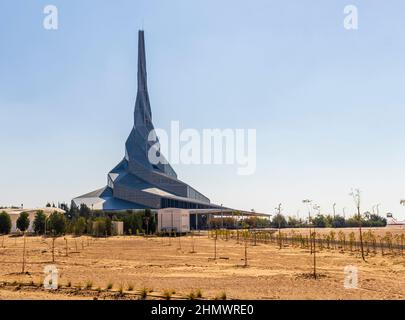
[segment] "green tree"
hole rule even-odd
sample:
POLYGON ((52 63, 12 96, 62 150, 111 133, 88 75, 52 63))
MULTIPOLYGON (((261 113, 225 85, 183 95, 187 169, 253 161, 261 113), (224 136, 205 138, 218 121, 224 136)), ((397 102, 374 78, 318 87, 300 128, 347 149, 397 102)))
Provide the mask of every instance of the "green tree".
POLYGON ((94 220, 93 225, 93 234, 96 236, 105 236, 106 234, 106 219, 104 218, 98 218, 94 220))
POLYGON ((26 212, 21 212, 16 222, 16 225, 18 229, 22 232, 25 232, 28 228, 30 223, 29 214, 26 212))
POLYGON ((105 223, 106 233, 107 236, 111 236, 112 234, 112 222, 111 218, 107 216, 105 219, 105 223))
POLYGON ((288 225, 286 218, 282 214, 278 213, 280 214, 277 214, 273 217, 271 225, 276 228, 286 228, 288 225))
POLYGON ((74 226, 73 230, 74 234, 79 236, 83 235, 86 229, 86 221, 84 217, 80 217, 74 222, 74 226))
POLYGON ((303 226, 304 224, 302 220, 303 219, 294 218, 296 217, 289 216, 288 219, 288 227, 294 228, 298 228, 303 226))
POLYGON ((370 214, 370 215, 366 221, 363 223, 367 226, 372 227, 385 227, 387 223, 387 222, 386 218, 384 218, 376 214, 370 214))
POLYGON ((143 225, 142 227, 148 235, 149 231, 150 233, 150 228, 151 218, 152 214, 150 209, 145 209, 143 216, 143 225))
POLYGON ((79 211, 79 215, 82 217, 86 217, 86 218, 90 216, 91 211, 86 204, 81 204, 80 207, 79 211))
POLYGON ((45 233, 45 230, 46 216, 42 210, 38 210, 40 211, 37 211, 33 222, 34 232, 41 235, 45 233))
POLYGON ((59 236, 65 233, 66 225, 66 220, 63 214, 56 212, 52 213, 49 217, 48 224, 48 229, 52 234, 54 236, 59 236))
POLYGON ((328 223, 327 219, 324 215, 320 214, 317 215, 311 219, 314 226, 322 228, 327 227, 328 223))
POLYGON ((344 217, 339 215, 335 215, 333 218, 332 223, 332 227, 337 228, 341 228, 345 227, 346 222, 344 217))
POLYGON ((0 234, 9 234, 11 230, 12 224, 10 216, 4 211, 0 213, 0 234))

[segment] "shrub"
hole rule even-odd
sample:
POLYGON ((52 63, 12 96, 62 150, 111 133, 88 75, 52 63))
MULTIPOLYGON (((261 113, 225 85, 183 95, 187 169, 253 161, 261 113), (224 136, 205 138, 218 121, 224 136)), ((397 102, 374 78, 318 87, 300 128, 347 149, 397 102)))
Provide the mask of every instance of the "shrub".
POLYGON ((149 292, 149 290, 148 289, 144 287, 144 288, 141 289, 140 293, 140 297, 143 301, 144 300, 146 299, 149 292))
POLYGON ((163 296, 166 300, 170 300, 172 296, 173 292, 172 290, 166 290, 163 292, 163 296))
POLYGON ((123 295, 124 289, 122 284, 121 284, 118 290, 119 294, 122 295, 123 295))
POLYGON ((128 289, 127 287, 128 291, 133 291, 134 287, 133 284, 128 284, 128 289))
POLYGON ((87 281, 86 284, 86 289, 91 289, 93 286, 93 282, 91 281, 87 281))
POLYGON ((106 289, 109 290, 111 290, 113 287, 113 283, 111 282, 110 281, 107 285, 106 289))
POLYGON ((196 292, 196 297, 198 298, 202 298, 202 293, 201 289, 198 289, 196 292))
POLYGON ((194 292, 190 292, 187 296, 188 299, 191 300, 195 300, 196 296, 194 292))
POLYGON ((227 296, 225 292, 224 291, 220 293, 222 294, 219 295, 219 299, 222 300, 227 300, 227 296))

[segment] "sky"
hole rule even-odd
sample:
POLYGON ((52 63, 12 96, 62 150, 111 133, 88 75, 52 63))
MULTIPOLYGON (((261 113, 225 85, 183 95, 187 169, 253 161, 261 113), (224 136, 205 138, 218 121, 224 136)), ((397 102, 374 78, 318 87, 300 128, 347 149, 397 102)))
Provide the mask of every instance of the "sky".
POLYGON ((0 206, 24 204, 24 207, 42 207, 48 202, 62 202, 106 185, 106 174, 124 157, 124 144, 133 124, 133 110, 136 96, 137 30, 145 29, 149 95, 155 128, 168 129, 171 121, 179 121, 182 128, 236 128, 257 130, 257 162, 255 174, 245 176, 236 175, 235 165, 173 165, 179 177, 210 198, 212 202, 229 207, 271 213, 282 202, 283 213, 303 217, 308 214, 302 199, 310 199, 320 206, 323 213, 331 213, 334 202, 338 214, 346 207, 347 216, 354 212, 354 204, 349 194, 352 187, 362 191, 362 211, 371 211, 374 205, 380 204, 380 213, 393 212, 395 217, 405 220, 405 208, 399 204, 405 197, 405 89, 405 2, 398 0, 383 1, 263 0, 242 1, 232 0, 120 0, 116 1, 84 0, 0 0, 0 206), (58 30, 47 30, 43 28, 44 7, 50 3, 58 8, 58 30), (351 4, 358 8, 358 30, 344 29, 344 7, 351 4))

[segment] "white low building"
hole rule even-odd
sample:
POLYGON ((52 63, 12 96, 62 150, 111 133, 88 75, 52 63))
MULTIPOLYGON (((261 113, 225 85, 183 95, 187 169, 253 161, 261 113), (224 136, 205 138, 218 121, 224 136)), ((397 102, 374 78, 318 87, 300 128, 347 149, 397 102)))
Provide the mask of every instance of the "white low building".
POLYGON ((162 209, 158 210, 158 225, 157 232, 170 232, 185 233, 190 231, 190 215, 189 210, 185 209, 171 208, 162 209))

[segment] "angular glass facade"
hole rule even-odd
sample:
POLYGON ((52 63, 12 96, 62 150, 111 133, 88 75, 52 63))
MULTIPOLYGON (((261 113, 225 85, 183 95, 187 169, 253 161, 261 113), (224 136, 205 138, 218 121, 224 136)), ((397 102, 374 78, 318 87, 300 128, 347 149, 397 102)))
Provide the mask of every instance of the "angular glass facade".
POLYGON ((221 207, 210 203, 208 198, 185 183, 179 180, 175 171, 167 162, 156 164, 149 163, 148 155, 149 149, 156 143, 148 140, 148 135, 154 128, 152 120, 152 115, 147 85, 147 76, 144 31, 139 31, 138 38, 138 87, 134 113, 134 125, 125 144, 125 156, 117 166, 107 174, 107 186, 99 190, 76 198, 72 200, 72 205, 78 207, 83 203, 96 209, 109 210, 114 210, 147 208, 156 209, 171 207, 177 208, 204 209, 221 207))

